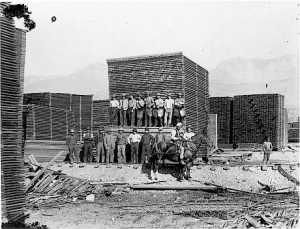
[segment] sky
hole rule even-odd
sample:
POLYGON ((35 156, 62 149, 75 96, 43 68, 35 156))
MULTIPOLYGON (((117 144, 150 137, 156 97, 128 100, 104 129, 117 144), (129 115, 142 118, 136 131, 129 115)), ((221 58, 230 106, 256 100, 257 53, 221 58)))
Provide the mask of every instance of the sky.
POLYGON ((106 59, 113 58, 171 52, 183 51, 183 54, 208 70, 214 69, 221 61, 236 57, 269 59, 288 54, 299 54, 299 9, 298 2, 252 2, 223 1, 215 2, 142 2, 137 1, 131 2, 118 2, 93 2, 87 3, 79 2, 75 3, 69 2, 60 3, 56 2, 30 2, 26 3, 32 13, 30 17, 36 22, 36 28, 27 33, 25 75, 36 75, 45 76, 70 74, 78 69, 83 69, 91 63, 100 62, 106 64, 106 59), (56 22, 50 22, 53 15, 57 18, 56 22))

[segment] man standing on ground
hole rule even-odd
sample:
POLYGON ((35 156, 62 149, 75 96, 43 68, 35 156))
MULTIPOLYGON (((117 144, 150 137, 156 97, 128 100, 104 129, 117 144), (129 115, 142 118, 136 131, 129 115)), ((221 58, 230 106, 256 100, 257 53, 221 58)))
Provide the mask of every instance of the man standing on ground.
POLYGON ((151 147, 154 143, 155 139, 149 132, 149 128, 147 127, 145 130, 146 134, 142 136, 141 140, 142 146, 142 152, 141 159, 141 163, 148 163, 149 158, 151 154, 151 147), (146 154, 147 152, 147 156, 146 154))
POLYGON ((111 130, 108 130, 106 135, 104 137, 104 145, 106 149, 106 163, 113 163, 114 161, 114 156, 115 144, 115 140, 113 134, 112 135, 111 130))
POLYGON ((182 127, 182 123, 178 122, 174 130, 172 130, 171 135, 171 139, 173 143, 177 145, 180 149, 180 163, 183 164, 184 164, 183 160, 184 154, 184 147, 182 145, 182 137, 183 135, 181 127, 182 127))
POLYGON ((146 108, 145 117, 145 126, 147 127, 151 127, 152 125, 152 112, 154 104, 154 99, 151 97, 149 92, 146 92, 146 98, 144 99, 146 108))
POLYGON ((124 134, 124 130, 125 129, 121 128, 120 127, 119 132, 117 135, 117 139, 116 139, 118 147, 118 153, 117 155, 118 163, 126 163, 126 150, 125 152, 126 144, 126 135, 124 134))
POLYGON ((72 165, 74 160, 74 159, 76 156, 76 163, 80 163, 80 160, 78 151, 77 142, 77 137, 76 137, 74 129, 72 129, 70 130, 70 134, 71 135, 67 136, 66 143, 68 147, 69 151, 70 164, 72 165), (75 157, 73 156, 75 155, 75 157))
POLYGON ((159 127, 159 133, 156 134, 155 139, 156 144, 157 143, 162 141, 166 141, 166 136, 163 132, 162 133, 163 129, 162 127, 159 127))
POLYGON ((141 142, 141 137, 138 133, 137 135, 137 129, 135 128, 134 127, 133 131, 132 135, 131 133, 128 139, 128 142, 131 146, 131 163, 138 163, 138 159, 139 145, 140 140, 141 142))
POLYGON ((92 155, 93 145, 93 134, 91 132, 90 126, 86 128, 86 133, 83 134, 84 146, 84 162, 90 161, 91 164, 93 160, 93 153, 92 155))
POLYGON ((158 127, 158 122, 159 120, 159 124, 162 128, 163 125, 163 121, 164 109, 164 102, 161 98, 159 93, 157 93, 157 99, 155 100, 155 104, 157 111, 157 118, 155 120, 155 126, 158 127))
POLYGON ((271 141, 270 143, 270 139, 269 137, 265 137, 265 140, 262 146, 263 151, 264 153, 263 164, 269 164, 270 155, 273 148, 271 141))
POLYGON ((142 99, 140 95, 138 95, 137 98, 137 106, 136 104, 137 110, 137 126, 142 126, 144 111, 144 100, 142 99))
POLYGON ((110 102, 110 126, 113 126, 114 124, 114 120, 117 115, 117 112, 119 108, 119 103, 116 99, 116 95, 114 93, 112 96, 112 100, 110 102))
POLYGON ((165 117, 164 124, 165 122, 165 127, 170 127, 171 121, 172 123, 172 117, 174 105, 174 101, 171 97, 171 94, 169 93, 167 98, 164 103, 165 113, 165 117))
POLYGON ((101 163, 104 163, 105 152, 104 151, 104 136, 103 132, 104 128, 102 127, 100 127, 98 131, 97 140, 97 151, 96 160, 97 164, 99 162, 100 164, 100 156, 101 158, 101 163))
POLYGON ((131 127, 133 127, 135 122, 136 106, 136 98, 135 100, 132 94, 130 94, 130 98, 128 103, 129 105, 127 112, 128 110, 128 117, 129 121, 128 119, 129 122, 128 122, 131 127))
POLYGON ((121 98, 119 106, 120 110, 120 125, 122 126, 127 125, 127 124, 126 120, 127 122, 126 116, 128 108, 128 98, 127 100, 126 95, 124 92, 122 95, 122 100, 121 98))

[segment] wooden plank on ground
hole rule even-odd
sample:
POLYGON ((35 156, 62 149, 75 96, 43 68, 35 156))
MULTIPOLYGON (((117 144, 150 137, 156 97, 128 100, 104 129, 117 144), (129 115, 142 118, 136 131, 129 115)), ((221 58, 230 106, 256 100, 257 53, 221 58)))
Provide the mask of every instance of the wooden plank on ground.
POLYGON ((35 176, 26 187, 26 188, 25 192, 29 191, 28 190, 34 183, 47 169, 56 159, 57 158, 63 154, 64 152, 65 151, 60 151, 45 167, 41 170, 37 172, 37 174, 35 176))

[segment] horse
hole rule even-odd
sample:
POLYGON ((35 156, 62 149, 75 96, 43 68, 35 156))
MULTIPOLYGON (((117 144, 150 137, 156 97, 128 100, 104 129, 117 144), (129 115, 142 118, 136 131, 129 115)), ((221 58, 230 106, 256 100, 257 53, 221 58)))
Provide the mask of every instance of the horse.
MULTIPOLYGON (((169 142, 162 141, 160 142, 154 143, 152 150, 152 155, 149 160, 151 167, 151 171, 149 177, 151 179, 155 178, 155 180, 159 180, 158 173, 159 162, 165 159, 167 159, 173 162, 179 162, 180 146, 176 144, 169 142)), ((186 163, 183 165, 179 165, 178 181, 182 181, 184 176, 189 181, 191 178, 190 173, 190 169, 193 164, 194 159, 195 161, 197 151, 199 151, 201 144, 208 144, 212 148, 212 144, 207 137, 201 133, 200 133, 192 137, 191 141, 187 141, 181 138, 182 143, 185 148, 183 161, 186 163), (186 176, 183 175, 186 171, 186 176)))

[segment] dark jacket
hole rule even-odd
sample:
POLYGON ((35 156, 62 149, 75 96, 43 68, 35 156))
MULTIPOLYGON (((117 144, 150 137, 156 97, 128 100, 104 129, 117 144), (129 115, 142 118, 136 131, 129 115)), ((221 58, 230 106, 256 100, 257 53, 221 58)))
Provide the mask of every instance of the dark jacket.
POLYGON ((141 142, 143 145, 154 144, 155 139, 150 133, 146 133, 148 134, 143 135, 141 139, 141 142))

